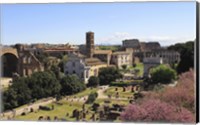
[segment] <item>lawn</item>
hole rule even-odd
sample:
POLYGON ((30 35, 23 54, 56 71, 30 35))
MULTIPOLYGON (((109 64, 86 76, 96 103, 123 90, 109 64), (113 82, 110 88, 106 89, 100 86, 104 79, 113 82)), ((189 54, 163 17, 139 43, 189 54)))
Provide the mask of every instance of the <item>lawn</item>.
POLYGON ((115 94, 118 92, 119 93, 119 97, 122 98, 127 98, 133 96, 133 91, 132 93, 130 89, 125 91, 126 92, 123 92, 123 88, 121 87, 109 87, 106 91, 105 94, 108 95, 112 95, 110 96, 115 97, 115 94), (115 91, 116 88, 119 90, 117 91, 115 91))
MULTIPOLYGON (((61 104, 56 103, 52 103, 45 106, 47 106, 51 108, 53 104, 54 106, 54 110, 47 111, 41 110, 35 112, 29 113, 23 116, 21 115, 15 117, 15 120, 22 120, 37 121, 40 116, 43 116, 45 119, 48 115, 50 117, 53 122, 55 116, 59 118, 60 119, 64 119, 68 121, 76 121, 76 119, 75 118, 71 118, 73 110, 75 109, 82 110, 83 102, 79 101, 79 102, 76 101, 72 102, 64 98, 58 102, 61 104), (70 115, 66 116, 67 112, 70 115)), ((126 92, 122 92, 122 87, 118 87, 117 86, 120 97, 124 99, 116 99, 113 95, 113 98, 109 99, 96 99, 95 102, 100 104, 100 106, 102 106, 104 105, 106 100, 108 100, 111 102, 107 105, 112 106, 112 104, 117 104, 126 105, 130 102, 129 101, 127 98, 128 96, 132 96, 134 94, 129 91, 128 89, 126 92)), ((82 97, 87 95, 94 91, 96 91, 99 89, 95 88, 87 88, 87 89, 79 93, 72 96, 70 97, 74 97, 74 96, 78 97, 82 97)), ((89 111, 89 113, 90 114, 86 115, 86 121, 90 121, 90 118, 94 112, 91 109, 92 104, 86 104, 85 107, 85 109, 89 111)), ((106 95, 111 94, 115 94, 115 89, 116 87, 109 87, 107 90, 106 95)), ((96 113, 96 117, 98 117, 99 113, 96 113)))
MULTIPOLYGON (((66 119, 68 121, 75 121, 75 118, 71 118, 72 113, 74 109, 76 109, 81 110, 83 103, 79 102, 70 102, 62 100, 62 101, 59 102, 63 104, 62 105, 53 103, 46 106, 52 107, 50 106, 54 105, 54 110, 49 111, 39 110, 36 114, 35 112, 29 113, 26 115, 23 116, 19 115, 21 116, 16 116, 15 120, 32 120, 36 121, 41 116, 45 117, 48 116, 53 120, 56 115, 59 119, 61 118, 66 119), (67 113, 69 113, 69 116, 66 116, 67 113)), ((89 114, 86 118, 88 121, 90 116, 91 118, 91 114, 89 114)), ((90 106, 91 105, 86 105, 86 111, 90 106)))
POLYGON ((87 88, 87 89, 83 91, 73 95, 71 96, 82 97, 89 95, 91 92, 95 92, 99 89, 97 88, 87 88))
POLYGON ((144 68, 144 67, 143 63, 137 63, 135 67, 130 67, 131 70, 137 70, 135 69, 139 70, 139 76, 143 76, 144 68))

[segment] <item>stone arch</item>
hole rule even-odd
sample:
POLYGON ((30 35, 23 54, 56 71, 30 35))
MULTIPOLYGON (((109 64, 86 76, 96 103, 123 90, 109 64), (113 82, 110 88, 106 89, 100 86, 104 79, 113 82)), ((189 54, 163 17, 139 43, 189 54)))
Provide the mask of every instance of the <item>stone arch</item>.
POLYGON ((7 53, 3 53, 1 56, 2 66, 2 76, 5 77, 12 77, 12 74, 17 72, 18 66, 17 68, 18 64, 18 56, 15 56, 17 55, 9 52, 5 52, 7 53))
POLYGON ((163 63, 162 58, 152 57, 147 57, 149 58, 145 58, 143 61, 144 65, 144 72, 143 76, 146 77, 150 76, 149 75, 150 68, 151 70, 152 68, 157 66, 163 63))

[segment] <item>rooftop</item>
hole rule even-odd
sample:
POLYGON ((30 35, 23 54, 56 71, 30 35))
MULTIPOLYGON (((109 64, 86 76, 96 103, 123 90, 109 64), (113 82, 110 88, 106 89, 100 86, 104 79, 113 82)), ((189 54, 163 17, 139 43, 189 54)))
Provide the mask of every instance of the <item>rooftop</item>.
POLYGON ((111 54, 113 52, 110 50, 96 50, 95 49, 94 54, 111 54))
POLYGON ((118 52, 114 52, 113 55, 120 55, 125 54, 129 54, 129 52, 123 51, 116 51, 118 52))
POLYGON ((97 58, 85 58, 85 63, 87 66, 91 66, 100 65, 107 64, 103 62, 97 58))

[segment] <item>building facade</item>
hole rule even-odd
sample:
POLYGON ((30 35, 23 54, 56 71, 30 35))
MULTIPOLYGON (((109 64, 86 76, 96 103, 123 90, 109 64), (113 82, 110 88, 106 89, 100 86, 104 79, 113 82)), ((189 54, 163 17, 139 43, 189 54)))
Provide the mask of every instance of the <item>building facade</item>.
POLYGON ((99 70, 100 68, 107 67, 107 64, 103 62, 96 58, 88 58, 82 55, 72 55, 69 57, 69 61, 64 65, 64 71, 66 75, 70 75, 75 74, 83 81, 85 82, 83 83, 88 83, 89 78, 92 76, 98 76, 99 70))
POLYGON ((119 52, 114 52, 112 55, 111 63, 115 65, 119 68, 122 68, 123 65, 130 66, 132 65, 132 56, 129 52, 123 51, 117 51, 119 52))
POLYGON ((131 48, 135 51, 133 52, 140 52, 140 43, 138 39, 130 39, 122 41, 122 44, 123 48, 131 48))

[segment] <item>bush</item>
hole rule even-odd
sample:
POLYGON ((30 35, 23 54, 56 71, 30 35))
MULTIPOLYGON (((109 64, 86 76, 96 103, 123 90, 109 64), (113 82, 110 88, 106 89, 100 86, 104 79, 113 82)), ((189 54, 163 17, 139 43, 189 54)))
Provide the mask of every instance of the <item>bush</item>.
POLYGON ((98 97, 98 93, 94 92, 91 92, 93 93, 89 93, 91 94, 89 95, 87 100, 86 103, 89 104, 93 103, 96 99, 98 97))
POLYGON ((98 108, 100 105, 98 103, 94 103, 92 106, 92 110, 96 112, 98 108))
POLYGON ((50 107, 44 106, 39 106, 40 111, 41 110, 50 111, 52 109, 50 107))
MULTIPOLYGON (((195 90, 194 92, 195 86, 194 88, 195 81, 195 77, 194 70, 191 70, 187 72, 180 75, 179 78, 177 85, 173 87, 168 86, 162 89, 162 91, 143 93, 144 97, 140 102, 139 104, 134 104, 137 106, 141 106, 140 108, 148 109, 149 114, 150 113, 155 115, 151 116, 151 120, 158 121, 160 120, 156 119, 156 114, 161 113, 159 116, 163 115, 162 118, 164 119, 160 121, 175 122, 194 122, 195 118, 194 116, 195 112, 195 90), (164 109, 162 110, 156 110, 160 107, 159 106, 163 108, 164 109), (171 110, 171 113, 167 113, 165 110, 171 110), (168 116, 164 116, 164 114, 164 113, 168 114, 168 116), (152 100, 154 101, 149 101, 152 100), (165 107, 166 109, 164 110, 165 107)), ((122 117, 126 120, 124 121, 129 121, 129 119, 124 116, 128 117, 127 115, 131 116, 129 118, 133 120, 136 114, 133 116, 128 115, 131 113, 127 113, 122 117)))
POLYGON ((152 69, 150 72, 152 83, 156 83, 154 84, 160 83, 167 84, 171 82, 176 79, 176 71, 165 65, 161 65, 157 67, 152 69))
POLYGON ((62 87, 61 90, 61 95, 69 95, 77 93, 86 89, 86 87, 84 83, 80 81, 80 79, 75 75, 68 75, 64 77, 63 77, 60 82, 62 87))
POLYGON ((101 68, 99 72, 100 85, 107 85, 114 81, 116 81, 116 79, 118 79, 122 78, 122 75, 118 69, 113 67, 108 67, 106 68, 101 68))
POLYGON ((88 82, 87 86, 90 87, 97 87, 99 84, 99 78, 95 76, 91 76, 88 81, 88 82))
POLYGON ((177 107, 169 104, 165 102, 163 102, 159 100, 154 99, 151 99, 141 102, 141 104, 132 104, 127 107, 123 113, 121 113, 121 119, 124 121, 132 121, 137 122, 135 121, 144 122, 182 122, 189 123, 194 122, 194 115, 189 111, 184 108, 177 107))
POLYGON ((124 81, 114 82, 110 82, 112 83, 108 86, 115 86, 120 87, 124 87, 132 85, 136 85, 142 83, 142 81, 140 80, 137 80, 133 81, 124 81))

